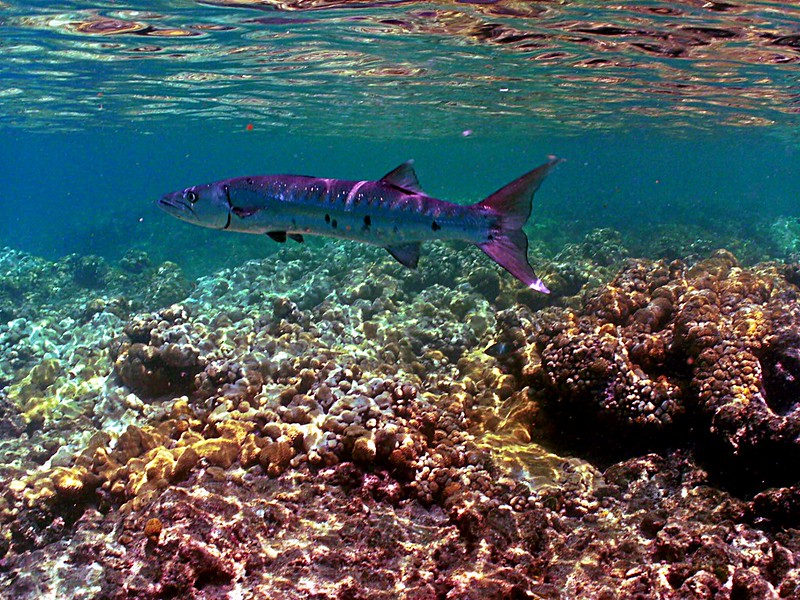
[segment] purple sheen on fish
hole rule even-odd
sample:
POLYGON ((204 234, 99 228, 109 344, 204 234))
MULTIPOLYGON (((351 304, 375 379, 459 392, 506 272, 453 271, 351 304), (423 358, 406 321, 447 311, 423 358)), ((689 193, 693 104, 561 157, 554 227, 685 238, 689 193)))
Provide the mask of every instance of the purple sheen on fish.
POLYGON ((533 197, 549 171, 563 159, 552 157, 548 162, 518 178, 476 204, 465 206, 430 197, 422 191, 411 161, 402 164, 379 180, 356 181, 289 175, 239 177, 191 187, 165 195, 157 202, 161 208, 177 218, 203 227, 254 234, 266 234, 275 241, 285 242, 287 237, 301 243, 304 235, 318 235, 361 242, 384 247, 397 261, 410 268, 417 268, 421 243, 438 240, 458 240, 474 244, 502 267, 530 288, 543 293, 550 291, 536 275, 527 258, 528 239, 522 228, 530 217, 533 197))

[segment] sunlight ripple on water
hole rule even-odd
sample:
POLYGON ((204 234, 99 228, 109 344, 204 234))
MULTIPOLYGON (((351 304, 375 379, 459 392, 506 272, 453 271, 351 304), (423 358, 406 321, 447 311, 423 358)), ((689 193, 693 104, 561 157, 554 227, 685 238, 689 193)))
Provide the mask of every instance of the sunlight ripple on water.
POLYGON ((769 126, 798 114, 797 64, 800 60, 799 7, 786 3, 753 2, 738 4, 692 1, 620 3, 592 2, 378 2, 225 0, 199 3, 152 2, 143 10, 122 9, 116 2, 98 10, 78 1, 40 8, 0 3, 0 76, 0 122, 28 127, 80 128, 88 120, 115 125, 139 122, 144 127, 157 127, 159 119, 181 114, 206 119, 248 119, 265 125, 317 134, 345 126, 352 136, 394 122, 399 130, 410 114, 399 107, 412 106, 418 133, 435 136, 467 118, 471 123, 534 130, 553 125, 612 129, 635 115, 649 125, 708 129, 720 125, 769 126))

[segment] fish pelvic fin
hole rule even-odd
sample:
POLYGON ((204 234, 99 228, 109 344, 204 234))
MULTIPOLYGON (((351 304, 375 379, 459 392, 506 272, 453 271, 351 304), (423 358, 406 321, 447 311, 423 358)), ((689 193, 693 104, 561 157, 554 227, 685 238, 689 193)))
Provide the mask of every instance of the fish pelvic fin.
POLYGON ((421 244, 417 242, 413 242, 411 243, 394 245, 384 247, 398 262, 411 269, 416 269, 419 261, 421 244))
POLYGON ((549 293, 548 288, 536 275, 527 258, 528 239, 522 228, 531 214, 533 197, 544 179, 553 167, 563 160, 552 156, 548 162, 513 181, 475 205, 477 211, 493 213, 497 218, 496 224, 491 230, 487 241, 476 245, 502 267, 531 289, 544 293, 549 293))

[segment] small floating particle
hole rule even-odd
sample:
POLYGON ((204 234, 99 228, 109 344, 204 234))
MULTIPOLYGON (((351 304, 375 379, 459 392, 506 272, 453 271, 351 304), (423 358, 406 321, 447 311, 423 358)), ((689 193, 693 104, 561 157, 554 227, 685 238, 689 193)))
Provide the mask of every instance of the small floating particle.
POLYGON ((461 135, 464 137, 468 137, 472 135, 473 133, 474 132, 470 129, 466 129, 461 132, 461 135))
POLYGON ((246 130, 249 131, 253 131, 254 127, 255 126, 251 123, 248 123, 246 126, 246 130))

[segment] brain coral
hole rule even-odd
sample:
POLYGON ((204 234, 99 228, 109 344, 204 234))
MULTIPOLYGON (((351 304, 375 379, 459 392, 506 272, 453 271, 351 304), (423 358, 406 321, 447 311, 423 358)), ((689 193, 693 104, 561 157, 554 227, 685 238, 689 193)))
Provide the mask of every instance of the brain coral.
POLYGON ((526 348, 523 369, 533 386, 543 390, 545 398, 556 414, 583 413, 590 421, 600 418, 624 431, 642 433, 675 432, 677 423, 696 440, 710 440, 711 447, 722 455, 748 459, 753 464, 766 458, 778 471, 800 459, 800 311, 797 288, 792 282, 793 267, 766 263, 751 269, 741 268, 731 253, 721 250, 692 266, 679 262, 630 261, 611 283, 601 288, 578 310, 564 309, 545 316, 533 343, 526 348))

